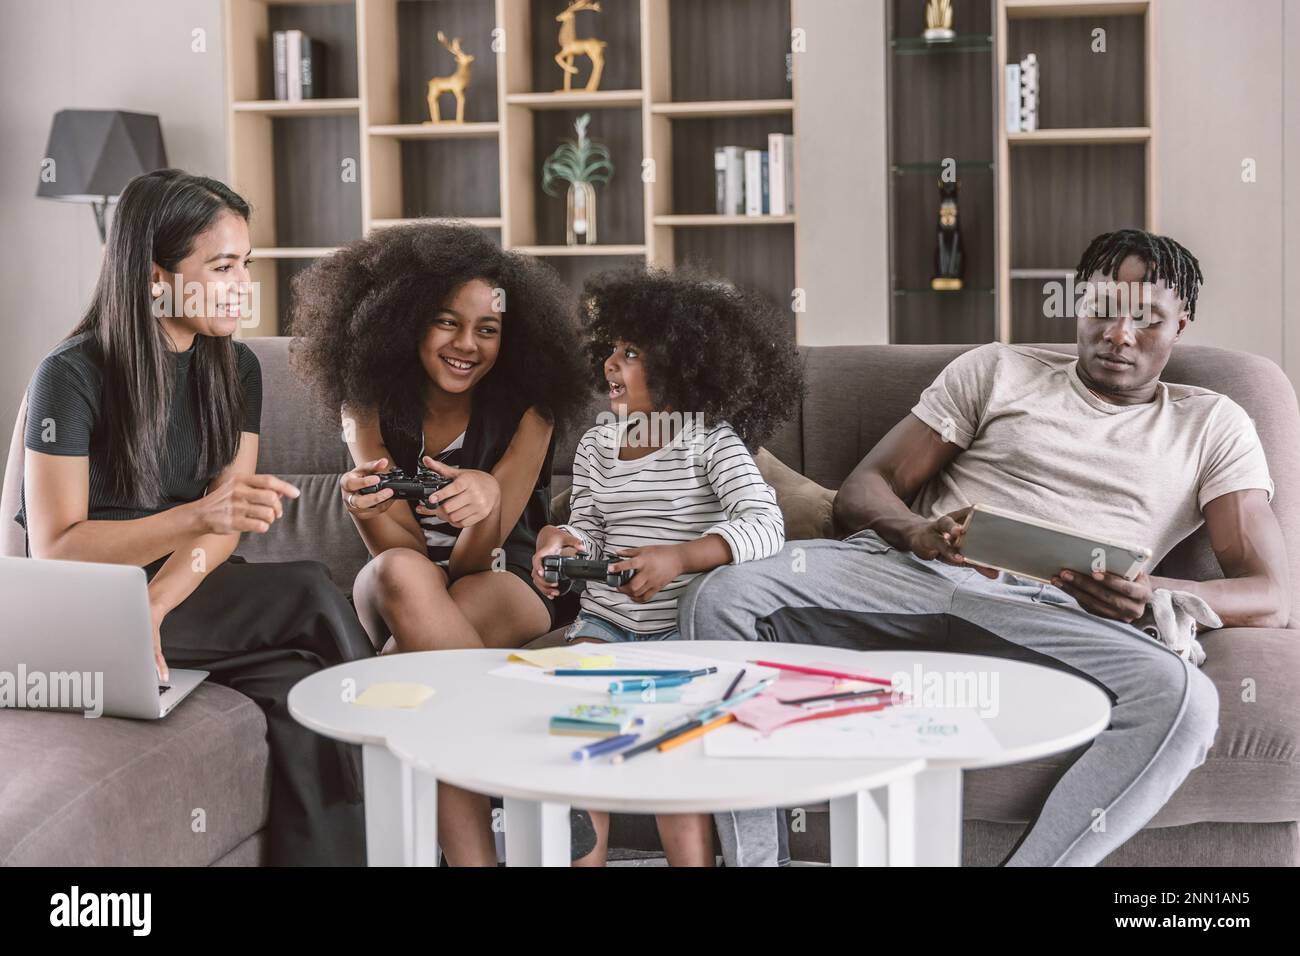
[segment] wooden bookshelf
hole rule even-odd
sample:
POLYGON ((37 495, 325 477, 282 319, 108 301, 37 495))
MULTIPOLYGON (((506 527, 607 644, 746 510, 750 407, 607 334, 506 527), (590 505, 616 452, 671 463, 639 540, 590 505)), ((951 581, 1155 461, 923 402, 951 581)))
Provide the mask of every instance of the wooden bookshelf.
POLYGON ((788 72, 792 0, 603 0, 600 14, 579 13, 577 34, 606 40, 606 65, 599 92, 584 92, 589 64, 579 59, 574 92, 560 92, 562 75, 554 63, 560 0, 225 0, 230 180, 254 204, 254 245, 264 313, 277 318, 243 334, 283 334, 291 276, 316 258, 375 230, 424 219, 459 218, 496 233, 504 247, 543 257, 574 287, 596 270, 638 263, 667 267, 691 261, 787 306, 799 282, 795 250, 798 215, 720 216, 714 213, 713 149, 724 144, 766 149, 768 132, 797 133, 792 78, 788 72), (541 162, 587 111, 593 113, 589 135, 611 147, 615 178, 597 191, 599 245, 564 246, 565 201, 541 192, 541 162), (323 41, 327 48, 324 99, 290 103, 272 100, 271 32, 296 27, 323 41), (455 63, 433 37, 437 29, 461 38, 474 59, 464 124, 426 124, 425 86, 429 76, 449 74, 455 63), (347 160, 354 162, 355 178, 340 175, 347 160))
POLYGON ((1160 0, 996 0, 996 128, 998 145, 999 219, 997 286, 998 311, 997 338, 1002 342, 1075 341, 1074 321, 1044 316, 1045 283, 1063 281, 1091 238, 1101 232, 1129 226, 1157 230, 1155 47, 1156 15, 1160 0), (1006 133, 1004 67, 1032 51, 1038 54, 1040 75, 1039 128, 1033 132, 1006 133), (1093 30, 1105 30, 1106 53, 1092 53, 1093 30), (1072 183, 1068 192, 1059 188, 1060 182, 1072 183))
POLYGON ((957 38, 951 44, 929 45, 920 39, 922 4, 890 0, 891 95, 891 342, 944 343, 1074 341, 1075 323, 1044 317, 1044 283, 1064 280, 1089 240, 1099 232, 1126 227, 1156 228, 1154 47, 1158 0, 977 0, 955 6, 957 38), (969 295, 930 291, 927 287, 934 248, 937 201, 934 180, 945 157, 957 160, 961 225, 969 295), (1040 62, 1039 128, 1033 132, 1006 133, 1004 66, 1034 51, 1040 62), (1107 53, 1092 53, 1092 30, 1106 30, 1107 53))

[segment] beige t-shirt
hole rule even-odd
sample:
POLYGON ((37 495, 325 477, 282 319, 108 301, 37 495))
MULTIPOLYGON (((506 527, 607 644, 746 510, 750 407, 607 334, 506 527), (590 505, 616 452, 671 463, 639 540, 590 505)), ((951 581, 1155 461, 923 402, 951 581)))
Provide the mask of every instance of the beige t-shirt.
POLYGON ((1152 402, 1125 406, 1109 404, 1090 392, 1078 376, 1075 357, 1047 350, 993 343, 973 349, 951 362, 923 394, 911 412, 946 439, 964 449, 918 493, 911 507, 916 514, 935 517, 975 504, 985 504, 1134 545, 1151 547, 1156 563, 1204 521, 1201 509, 1215 497, 1245 489, 1264 489, 1271 501, 1274 488, 1254 425, 1243 409, 1230 398, 1200 387, 1160 382, 1152 402))

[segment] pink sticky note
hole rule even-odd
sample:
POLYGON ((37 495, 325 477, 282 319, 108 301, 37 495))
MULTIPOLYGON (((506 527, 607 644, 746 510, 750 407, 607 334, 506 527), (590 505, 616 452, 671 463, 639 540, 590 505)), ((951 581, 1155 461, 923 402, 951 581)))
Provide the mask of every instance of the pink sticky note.
POLYGON ((785 724, 807 715, 807 711, 799 707, 785 704, 771 695, 764 693, 740 704, 734 708, 733 713, 737 721, 744 725, 756 730, 766 736, 785 724))
POLYGON ((807 675, 790 672, 782 672, 774 683, 765 693, 781 701, 791 700, 827 694, 835 692, 836 679, 818 675, 807 675))

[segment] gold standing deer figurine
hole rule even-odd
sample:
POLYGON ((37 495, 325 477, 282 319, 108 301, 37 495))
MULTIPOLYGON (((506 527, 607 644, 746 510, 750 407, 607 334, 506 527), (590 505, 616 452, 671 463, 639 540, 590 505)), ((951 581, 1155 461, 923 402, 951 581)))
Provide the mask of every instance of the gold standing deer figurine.
POLYGON ((461 49, 461 38, 457 37, 449 43, 443 31, 438 31, 437 38, 442 45, 453 54, 457 62, 457 70, 449 76, 434 77, 428 81, 428 105, 431 119, 427 122, 435 124, 443 122, 440 117, 439 98, 443 93, 451 92, 456 98, 456 123, 464 123, 465 92, 470 82, 471 65, 475 58, 461 49))
POLYGON ((575 20, 576 13, 586 10, 601 12, 599 0, 575 0, 555 19, 561 24, 558 39, 560 51, 554 59, 564 72, 564 92, 572 92, 572 77, 580 71, 574 64, 577 57, 586 55, 591 63, 592 71, 585 88, 585 92, 595 92, 598 88, 604 65, 604 50, 607 42, 593 38, 577 38, 575 20))

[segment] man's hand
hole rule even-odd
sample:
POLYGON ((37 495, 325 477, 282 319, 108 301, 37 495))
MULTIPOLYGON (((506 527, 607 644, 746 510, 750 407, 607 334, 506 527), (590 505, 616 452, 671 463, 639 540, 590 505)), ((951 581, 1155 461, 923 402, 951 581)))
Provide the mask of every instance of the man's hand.
POLYGON ((620 549, 617 554, 624 559, 610 565, 608 570, 615 572, 629 569, 634 571, 633 577, 617 590, 630 596, 638 603, 648 602, 665 586, 684 573, 684 564, 681 552, 677 545, 660 545, 641 548, 620 549))
POLYGON ((990 578, 997 578, 998 571, 969 563, 960 552, 960 545, 966 529, 966 522, 972 509, 968 507, 942 516, 932 521, 920 521, 904 535, 905 548, 924 560, 937 560, 955 566, 971 568, 990 578))
POLYGON ((559 585, 550 583, 545 580, 543 574, 542 557, 552 555, 561 555, 570 556, 579 553, 583 545, 580 539, 556 526, 547 525, 538 534, 532 565, 532 581, 539 590, 552 600, 558 597, 560 593, 559 585))
POLYGON ((1052 582, 1078 601, 1081 607, 1097 616, 1131 623, 1142 617, 1152 598, 1153 590, 1148 574, 1142 571, 1132 582, 1112 572, 1095 571, 1091 576, 1063 569, 1052 582))

